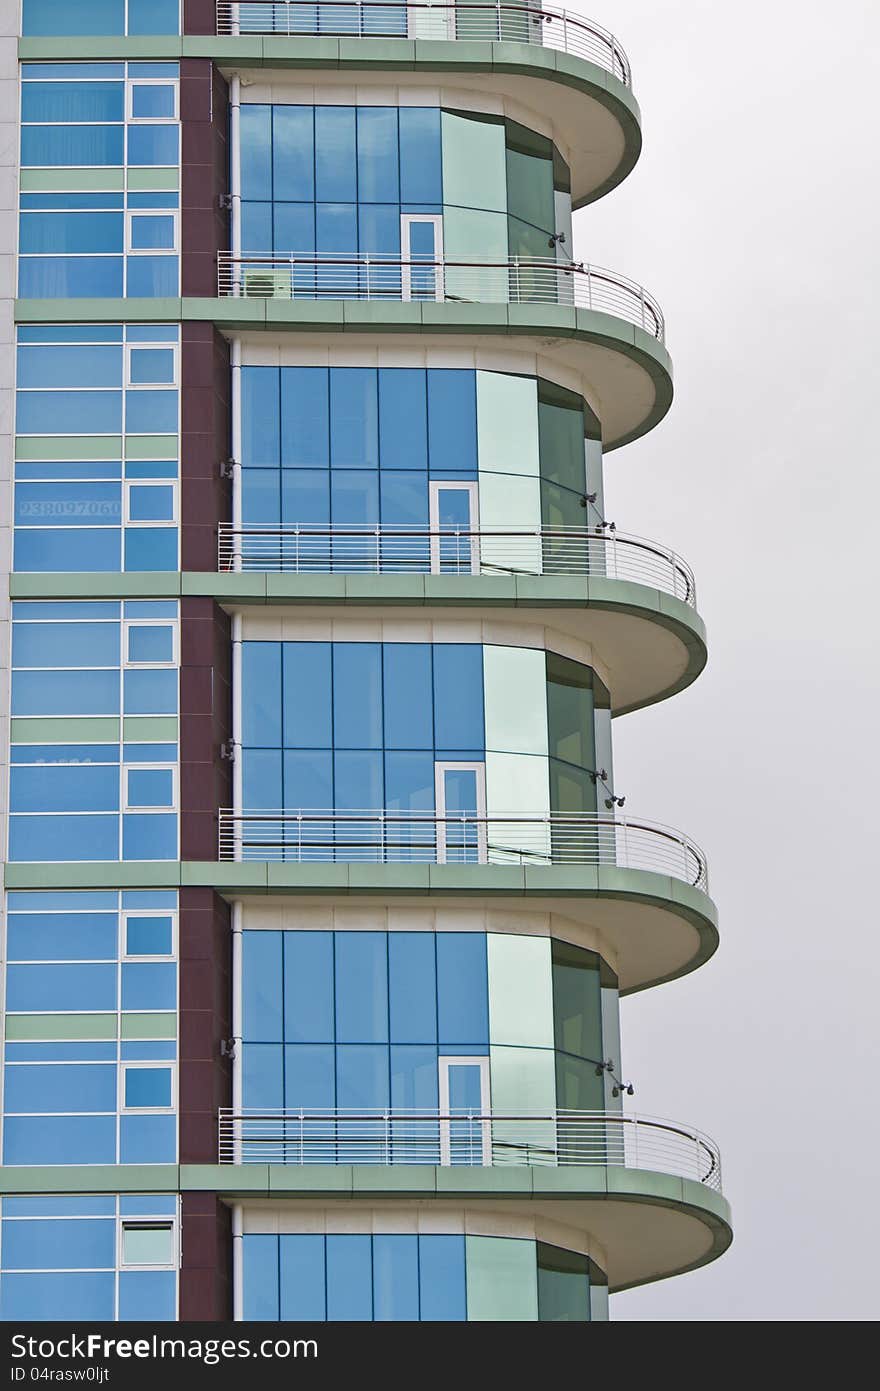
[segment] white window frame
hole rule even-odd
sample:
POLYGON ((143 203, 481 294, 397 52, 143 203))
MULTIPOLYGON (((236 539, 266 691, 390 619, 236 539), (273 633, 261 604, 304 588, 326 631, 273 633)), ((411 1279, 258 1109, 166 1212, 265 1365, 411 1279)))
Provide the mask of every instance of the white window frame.
POLYGON ((163 1115, 175 1113, 177 1103, 177 1089, 176 1064, 170 1060, 158 1059, 154 1060, 126 1060, 121 1062, 119 1068, 119 1114, 163 1115), (170 1101, 168 1106, 130 1106, 126 1104, 125 1097, 126 1078, 129 1071, 133 1071, 160 1068, 171 1072, 170 1101))
POLYGON ((437 864, 447 864, 447 849, 445 781, 445 773, 451 771, 473 771, 476 775, 477 810, 477 864, 488 864, 486 793, 486 764, 481 761, 463 761, 435 761, 435 792, 437 864))
POLYGON ((480 574, 480 545, 478 533, 479 529, 479 493, 478 482, 474 480, 462 481, 429 480, 429 525, 431 533, 430 544, 430 566, 432 574, 442 573, 442 556, 441 552, 439 495, 441 491, 457 491, 466 492, 469 496, 469 528, 472 533, 470 544, 470 574, 480 574))
MULTIPOLYGON (((179 342, 144 341, 146 342, 135 341, 124 344, 124 390, 164 390, 179 389, 179 342), (133 351, 152 350, 173 351, 173 380, 169 382, 133 382, 131 376, 131 355, 133 351)), ((136 252, 135 255, 146 254, 177 254, 160 252, 136 252)))
MULTIPOLYGON (((142 909, 140 910, 121 910, 121 929, 120 960, 128 962, 163 962, 177 960, 178 930, 178 916, 176 910, 158 910, 142 909), (127 936, 129 919, 139 919, 146 917, 154 917, 171 918, 171 949, 169 953, 139 954, 129 952, 127 936)), ((126 767, 135 767, 144 765, 127 764, 126 767)))
MULTIPOLYGON (((125 254, 137 256, 175 256, 179 254, 179 208, 148 208, 127 208, 125 212, 125 254), (136 218, 145 216, 171 218, 173 225, 173 244, 171 248, 160 248, 134 247, 132 243, 132 222, 136 218)), ((134 343, 128 346, 137 348, 154 347, 162 347, 162 344, 142 343, 134 343)))
POLYGON ((177 667, 179 659, 179 620, 171 618, 148 617, 150 618, 122 618, 122 670, 149 670, 153 669, 168 670, 177 667), (132 628, 142 628, 145 627, 172 628, 172 657, 164 661, 139 661, 129 658, 129 633, 132 628))
POLYGON ((169 527, 176 526, 178 521, 178 496, 177 479, 124 479, 123 484, 123 525, 135 527, 169 527), (170 519, 141 521, 131 518, 130 497, 132 488, 170 488, 172 493, 172 515, 170 519))
MULTIPOLYGON (((481 1110, 484 1115, 491 1109, 490 1079, 490 1060, 488 1055, 442 1055, 438 1056, 438 1081, 439 1109, 442 1116, 448 1117, 450 1112, 449 1083, 449 1066, 477 1066, 480 1071, 481 1110)), ((448 1167, 452 1162, 451 1127, 455 1121, 443 1118, 440 1122, 440 1164, 448 1167)), ((491 1121, 487 1119, 480 1122, 481 1161, 483 1166, 492 1166, 492 1146, 491 1121)))
POLYGON ((179 1266, 179 1229, 177 1216, 156 1216, 128 1214, 117 1218, 117 1265, 119 1270, 177 1270, 179 1266), (172 1239, 172 1258, 170 1262, 154 1263, 126 1262, 124 1258, 124 1232, 127 1227, 171 1229, 172 1239))
POLYGON ((178 783, 178 765, 174 763, 148 763, 125 763, 121 764, 122 784, 122 812, 152 815, 177 813, 179 800, 178 783), (129 803, 128 774, 133 771, 167 771, 171 772, 172 790, 172 800, 170 804, 158 806, 147 806, 129 803))
POLYGON ((127 76, 126 81, 126 92, 125 113, 127 123, 139 125, 146 124, 170 124, 179 122, 180 94, 179 78, 169 77, 149 77, 127 76), (174 91, 174 112, 172 116, 157 117, 153 116, 144 116, 138 117, 133 114, 133 103, 134 87, 172 87, 174 91))
MULTIPOLYGON (((443 217, 439 214, 401 214, 400 225, 401 259, 401 297, 404 302, 412 301, 412 281, 411 252, 409 230, 414 224, 428 223, 434 226, 435 231, 434 244, 434 261, 442 264, 434 269, 434 300, 440 302, 445 300, 443 267, 443 217)), ((421 295, 417 299, 430 302, 421 295)))

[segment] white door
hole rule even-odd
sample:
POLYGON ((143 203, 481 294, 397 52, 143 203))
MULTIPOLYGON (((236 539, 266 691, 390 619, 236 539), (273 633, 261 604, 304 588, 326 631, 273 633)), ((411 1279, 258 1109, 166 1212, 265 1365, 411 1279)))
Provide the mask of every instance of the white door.
POLYGON ((492 1165, 492 1155, 489 1083, 489 1057, 479 1056, 439 1056, 440 1156, 440 1165, 492 1165))
POLYGON ((444 300, 442 216, 436 215, 402 214, 401 219, 401 259, 402 263, 401 292, 403 301, 444 300))
POLYGON ((437 762, 435 766, 435 799, 437 822, 437 862, 441 864, 487 863, 485 765, 481 762, 437 762))
POLYGON ((476 481, 462 482, 432 481, 429 485, 429 518, 431 535, 430 560, 432 573, 475 574, 480 573, 480 560, 478 504, 478 486, 476 481))

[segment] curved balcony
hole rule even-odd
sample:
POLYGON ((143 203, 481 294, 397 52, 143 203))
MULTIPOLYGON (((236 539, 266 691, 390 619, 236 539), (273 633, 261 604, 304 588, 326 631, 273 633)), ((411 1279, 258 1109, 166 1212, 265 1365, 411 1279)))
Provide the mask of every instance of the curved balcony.
POLYGON ((326 36, 360 38, 526 43, 586 60, 611 74, 627 87, 632 86, 631 65, 621 45, 611 33, 585 16, 554 7, 507 3, 419 3, 384 3, 378 0, 282 0, 216 0, 217 34, 235 36, 261 34, 300 37, 326 36))
POLYGON ((587 576, 647 585, 696 609, 696 589, 692 569, 675 552, 654 542, 621 533, 612 528, 591 532, 581 528, 550 527, 507 529, 372 527, 339 527, 253 525, 238 527, 223 523, 218 530, 218 568, 221 573, 271 572, 297 574, 369 574, 475 576, 587 576))

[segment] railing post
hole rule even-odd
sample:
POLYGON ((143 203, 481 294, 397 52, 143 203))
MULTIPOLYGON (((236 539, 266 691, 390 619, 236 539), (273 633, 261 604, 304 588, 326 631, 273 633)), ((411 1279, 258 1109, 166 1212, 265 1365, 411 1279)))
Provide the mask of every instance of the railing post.
POLYGON ((375 539, 375 571, 377 574, 381 572, 381 550, 380 527, 378 523, 374 527, 375 539))
POLYGON ((303 1109, 300 1107, 299 1116, 299 1149, 300 1157, 299 1162, 301 1167, 304 1163, 304 1116, 303 1109))
POLYGON ((389 1113, 386 1107, 384 1114, 384 1149, 385 1157, 384 1161, 386 1166, 390 1165, 391 1161, 391 1151, 390 1118, 389 1113))
POLYGON ((299 574, 300 566, 299 541, 300 532, 298 524, 294 526, 294 572, 299 574))

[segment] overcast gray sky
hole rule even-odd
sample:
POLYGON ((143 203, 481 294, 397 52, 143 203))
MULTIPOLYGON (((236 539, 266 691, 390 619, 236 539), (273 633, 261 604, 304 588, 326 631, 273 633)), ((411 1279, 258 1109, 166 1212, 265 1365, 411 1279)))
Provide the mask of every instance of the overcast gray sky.
POLYGON ((667 542, 694 564, 700 610, 709 625, 710 666, 687 693, 616 723, 616 783, 631 810, 689 831, 708 851, 713 895, 720 909, 721 948, 713 961, 687 979, 635 997, 623 1005, 624 1071, 636 1081, 634 1108, 695 1123, 719 1140, 735 1223, 735 1244, 725 1257, 702 1271, 615 1297, 611 1315, 619 1320, 860 1320, 878 1317, 877 1090, 878 938, 878 642, 878 345, 880 338, 877 92, 880 88, 880 9, 875 0, 742 0, 726 7, 698 0, 573 0, 573 6, 614 31, 631 57, 644 126, 643 156, 625 185, 576 219, 577 255, 628 273, 656 294, 666 313, 677 391, 670 416, 647 438, 608 457, 608 513, 622 529, 667 542))

